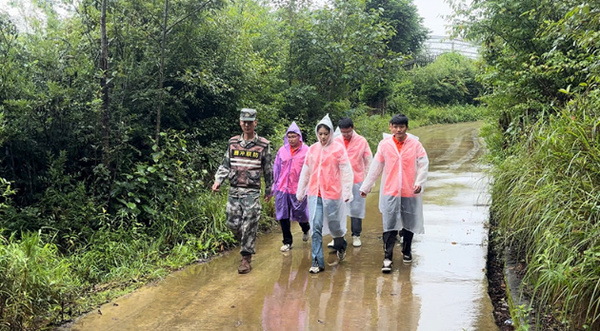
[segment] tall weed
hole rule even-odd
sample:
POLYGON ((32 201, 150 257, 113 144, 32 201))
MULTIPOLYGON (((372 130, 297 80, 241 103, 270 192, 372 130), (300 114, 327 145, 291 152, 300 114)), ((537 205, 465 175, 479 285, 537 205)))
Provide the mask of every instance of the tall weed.
POLYGON ((36 329, 44 325, 49 321, 59 319, 61 314, 65 313, 64 308, 72 304, 77 293, 76 289, 78 285, 70 271, 70 264, 60 256, 55 245, 43 243, 40 233, 25 233, 19 241, 13 237, 8 239, 0 236, 0 328, 13 330, 36 329))
POLYGON ((600 120, 598 92, 575 99, 562 113, 538 121, 530 130, 523 143, 513 147, 509 157, 495 159, 496 165, 493 175, 495 179, 492 189, 492 213, 497 220, 511 250, 528 263, 525 279, 534 300, 539 306, 559 310, 561 318, 573 328, 600 326, 600 224, 600 142, 599 136, 600 120))

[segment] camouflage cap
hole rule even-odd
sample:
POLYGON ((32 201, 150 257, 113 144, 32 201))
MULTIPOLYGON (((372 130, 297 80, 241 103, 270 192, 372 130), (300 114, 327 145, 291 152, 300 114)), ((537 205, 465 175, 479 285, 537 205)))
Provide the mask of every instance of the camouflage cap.
POLYGON ((240 112, 240 120, 243 121, 255 121, 256 119, 256 109, 248 108, 242 108, 240 112))

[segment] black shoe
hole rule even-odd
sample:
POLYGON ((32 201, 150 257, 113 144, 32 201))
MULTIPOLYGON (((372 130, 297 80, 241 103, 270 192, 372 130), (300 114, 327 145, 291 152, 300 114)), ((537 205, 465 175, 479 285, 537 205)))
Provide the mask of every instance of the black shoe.
POLYGON ((346 256, 346 252, 343 248, 342 250, 337 251, 337 256, 339 259, 339 261, 345 260, 344 259, 346 256))
POLYGON ((403 262, 406 263, 412 263, 412 255, 411 253, 405 254, 403 252, 403 262))

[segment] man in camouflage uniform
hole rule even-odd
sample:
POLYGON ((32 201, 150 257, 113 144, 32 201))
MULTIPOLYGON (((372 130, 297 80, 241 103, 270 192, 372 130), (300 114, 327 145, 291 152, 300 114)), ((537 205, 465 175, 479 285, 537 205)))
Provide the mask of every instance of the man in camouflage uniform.
POLYGON ((222 163, 218 168, 212 190, 219 191, 221 185, 225 179, 229 179, 230 187, 226 211, 228 225, 232 230, 236 238, 241 244, 240 253, 242 257, 238 272, 243 275, 252 271, 251 260, 252 256, 255 252, 255 243, 262 206, 260 201, 261 181, 261 172, 265 179, 265 201, 270 200, 273 177, 272 170, 270 144, 268 140, 256 134, 255 129, 257 122, 255 109, 243 108, 240 115, 240 125, 244 133, 231 138, 222 163))

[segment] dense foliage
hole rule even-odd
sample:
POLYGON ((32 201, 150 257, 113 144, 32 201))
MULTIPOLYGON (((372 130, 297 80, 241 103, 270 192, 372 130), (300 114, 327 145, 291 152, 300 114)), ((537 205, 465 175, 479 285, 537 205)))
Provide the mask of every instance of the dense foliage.
POLYGON ((600 325, 600 266, 599 259, 600 180, 598 167, 600 159, 599 114, 600 95, 599 87, 600 75, 599 66, 600 7, 597 1, 477 0, 457 18, 457 23, 468 38, 481 41, 485 68, 481 78, 487 93, 482 99, 489 107, 492 116, 486 133, 493 169, 493 217, 510 250, 527 263, 527 292, 532 295, 537 307, 538 317, 546 313, 555 313, 567 329, 598 329, 600 325))
MULTIPOLYGON (((0 320, 0 329, 31 329, 70 318, 94 304, 189 263, 232 247, 236 242, 224 223, 226 194, 212 194, 209 189, 229 136, 239 132, 238 108, 258 108, 258 133, 272 140, 274 151, 282 142, 283 133, 293 119, 305 130, 308 142, 313 141, 312 127, 328 111, 334 120, 347 115, 354 116, 358 131, 366 132, 375 145, 392 112, 407 112, 415 125, 478 119, 482 111, 465 99, 456 100, 448 110, 440 102, 416 104, 413 90, 407 90, 410 75, 401 66, 404 59, 419 51, 426 34, 412 1, 333 1, 318 9, 303 1, 279 1, 276 8, 258 1, 183 0, 145 1, 85 0, 74 2, 66 13, 55 9, 67 1, 35 1, 37 13, 18 25, 9 16, 0 13, 0 320)), ((260 223, 265 228, 272 225, 273 205, 266 203, 260 223)), ((456 56, 463 70, 473 65, 456 56)), ((449 73, 443 62, 437 71, 449 73)))

